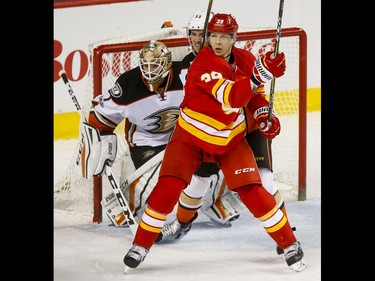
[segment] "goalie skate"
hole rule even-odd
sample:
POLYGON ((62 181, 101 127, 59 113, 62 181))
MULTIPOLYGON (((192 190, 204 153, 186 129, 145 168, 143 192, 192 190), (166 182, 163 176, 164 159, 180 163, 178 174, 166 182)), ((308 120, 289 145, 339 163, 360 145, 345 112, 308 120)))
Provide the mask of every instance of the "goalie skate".
POLYGON ((231 222, 239 218, 240 215, 246 208, 240 199, 236 192, 227 191, 227 193, 216 200, 210 207, 205 210, 202 210, 202 213, 209 217, 212 222, 214 222, 217 226, 226 227, 231 227, 231 222))

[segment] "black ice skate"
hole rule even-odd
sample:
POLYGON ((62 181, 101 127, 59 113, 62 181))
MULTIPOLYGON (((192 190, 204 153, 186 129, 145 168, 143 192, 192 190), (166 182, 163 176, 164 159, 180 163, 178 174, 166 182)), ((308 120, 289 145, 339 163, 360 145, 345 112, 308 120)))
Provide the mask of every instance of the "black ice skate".
POLYGON ((127 267, 132 268, 136 268, 145 258, 149 251, 149 249, 144 248, 135 244, 134 243, 132 247, 125 256, 124 258, 124 262, 127 267))
POLYGON ((299 272, 305 269, 307 265, 307 263, 303 260, 304 255, 300 242, 296 241, 291 245, 283 250, 284 254, 285 260, 288 266, 292 267, 295 271, 299 272))

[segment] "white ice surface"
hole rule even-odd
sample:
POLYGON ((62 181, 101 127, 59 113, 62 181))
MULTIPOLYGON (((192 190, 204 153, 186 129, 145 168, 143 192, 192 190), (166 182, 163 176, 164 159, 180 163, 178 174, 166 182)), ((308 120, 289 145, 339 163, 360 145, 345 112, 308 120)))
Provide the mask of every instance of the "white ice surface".
MULTIPOLYGON (((121 281, 125 280, 144 281, 183 281, 188 280, 211 281, 311 281, 321 280, 321 211, 320 134, 320 113, 309 113, 308 117, 307 166, 307 201, 285 200, 290 224, 298 229, 295 233, 303 248, 308 266, 304 271, 298 273, 289 268, 281 257, 276 254, 274 242, 265 232, 260 223, 249 212, 242 213, 239 219, 233 222, 231 228, 220 228, 212 224, 202 213, 195 222, 189 234, 177 243, 154 245, 144 262, 136 269, 132 269, 124 276, 123 257, 131 246, 133 238, 129 228, 117 228, 105 223, 92 223, 90 218, 69 214, 59 210, 54 210, 54 281, 121 281)), ((64 171, 76 144, 76 140, 55 141, 55 181, 64 171)))

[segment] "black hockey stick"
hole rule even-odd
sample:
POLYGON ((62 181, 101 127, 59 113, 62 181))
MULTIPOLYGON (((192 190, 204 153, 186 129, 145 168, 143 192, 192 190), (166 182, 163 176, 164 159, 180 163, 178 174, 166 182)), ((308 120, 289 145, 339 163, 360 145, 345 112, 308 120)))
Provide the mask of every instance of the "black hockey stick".
MULTIPOLYGON (((281 27, 282 19, 284 4, 284 0, 280 0, 279 8, 278 17, 277 27, 275 41, 276 39, 274 54, 275 58, 279 53, 279 48, 281 32, 281 27)), ((272 114, 274 101, 274 96, 275 84, 276 78, 274 77, 271 82, 270 90, 269 105, 268 117, 267 124, 269 128, 272 124, 271 122, 272 118, 272 114)))
POLYGON ((206 14, 205 22, 204 24, 203 35, 200 47, 199 51, 200 50, 203 48, 203 47, 206 39, 208 23, 209 21, 209 17, 211 13, 211 11, 213 0, 209 0, 209 2, 206 14))
MULTIPOLYGON (((120 188, 120 187, 114 175, 110 166, 107 163, 105 166, 105 173, 110 183, 117 200, 118 200, 120 206, 123 213, 126 218, 127 222, 132 233, 135 237, 135 235, 138 225, 130 209, 126 199, 120 188)), ((76 97, 69 81, 64 70, 59 71, 59 75, 62 79, 64 83, 67 87, 72 100, 75 105, 78 112, 80 116, 81 122, 87 122, 82 110, 76 97)))

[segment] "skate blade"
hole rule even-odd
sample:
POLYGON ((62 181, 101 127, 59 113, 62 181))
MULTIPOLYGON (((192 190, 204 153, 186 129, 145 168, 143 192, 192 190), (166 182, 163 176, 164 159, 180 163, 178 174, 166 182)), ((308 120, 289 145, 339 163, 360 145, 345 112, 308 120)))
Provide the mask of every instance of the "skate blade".
POLYGON ((129 272, 131 268, 125 265, 124 271, 124 275, 125 275, 129 272))
POLYGON ((299 272, 303 271, 307 266, 307 264, 304 259, 301 259, 301 260, 295 263, 290 266, 294 271, 299 272))

